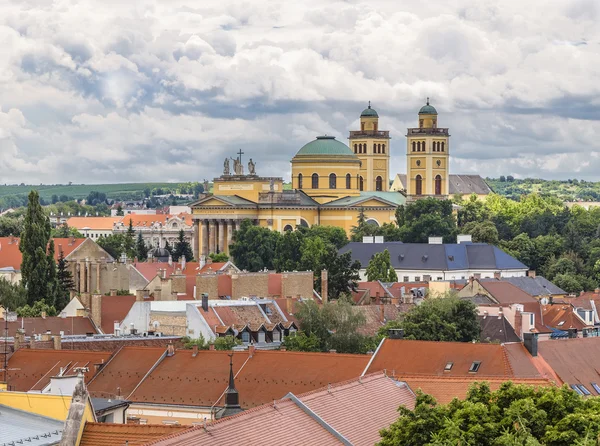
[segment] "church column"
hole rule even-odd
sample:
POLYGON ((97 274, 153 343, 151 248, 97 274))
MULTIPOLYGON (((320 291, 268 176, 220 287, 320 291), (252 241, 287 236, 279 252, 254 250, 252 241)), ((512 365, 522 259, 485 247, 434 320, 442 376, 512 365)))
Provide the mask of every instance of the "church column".
POLYGON ((202 255, 204 256, 208 256, 209 254, 209 226, 208 221, 204 220, 202 222, 202 255))
POLYGON ((225 244, 224 246, 225 240, 225 233, 224 235, 225 229, 225 223, 222 219, 217 221, 218 229, 218 248, 220 253, 225 251, 225 246, 225 244))
POLYGON ((216 251, 216 232, 215 221, 210 219, 209 224, 209 254, 211 253, 215 253, 216 251))
POLYGON ((227 241, 226 252, 229 252, 229 246, 230 246, 232 242, 233 230, 233 224, 232 220, 227 220, 227 241))
POLYGON ((193 221, 192 242, 192 246, 194 259, 199 259, 199 245, 200 241, 199 236, 199 223, 198 219, 193 221))

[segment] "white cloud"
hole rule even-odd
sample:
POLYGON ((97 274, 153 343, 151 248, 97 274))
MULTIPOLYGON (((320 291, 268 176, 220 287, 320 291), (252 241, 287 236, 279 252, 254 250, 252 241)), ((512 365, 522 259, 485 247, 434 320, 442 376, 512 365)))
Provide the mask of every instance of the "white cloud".
POLYGON ((200 180, 218 175, 224 158, 241 148, 257 162, 259 174, 289 176, 289 161, 296 151, 318 134, 332 134, 344 140, 369 99, 381 116, 380 127, 391 130, 393 174, 404 169, 405 128, 416 125, 416 112, 428 95, 440 113, 440 125, 451 129, 454 172, 558 178, 595 178, 600 164, 600 32, 597 26, 600 8, 596 0, 515 1, 475 0, 437 0, 418 2, 307 0, 299 3, 281 0, 201 2, 184 1, 96 2, 53 1, 0 3, 0 166, 3 182, 114 182, 158 180, 200 180))

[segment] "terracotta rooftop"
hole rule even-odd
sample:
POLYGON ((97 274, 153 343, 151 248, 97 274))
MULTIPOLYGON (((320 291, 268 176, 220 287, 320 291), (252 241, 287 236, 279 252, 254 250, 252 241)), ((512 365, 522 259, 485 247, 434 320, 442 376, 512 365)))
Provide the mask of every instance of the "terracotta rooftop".
MULTIPOLYGON (((8 330, 9 336, 15 336, 17 330, 23 327, 26 336, 31 336, 34 334, 43 334, 49 331, 54 335, 59 335, 61 331, 66 335, 84 335, 88 333, 98 334, 99 332, 89 317, 76 316, 63 318, 56 316, 48 317, 31 317, 19 318, 14 322, 8 322, 8 330)), ((3 319, 0 319, 2 321, 1 325, 3 331, 5 323, 3 319)))
POLYGON ((136 296, 132 295, 128 295, 124 296, 102 296, 101 305, 101 329, 106 334, 114 334, 114 321, 122 322, 125 317, 128 313, 136 300, 136 296))
POLYGON ((371 373, 385 370, 393 374, 417 374, 459 376, 469 376, 473 374, 491 376, 514 376, 502 345, 496 344, 480 344, 453 342, 444 342, 401 340, 385 338, 375 354, 365 373, 371 373), (476 362, 480 363, 476 373, 469 371, 476 362), (444 369, 450 367, 448 371, 444 369))
POLYGON ((553 331, 548 328, 542 311, 542 306, 539 301, 536 300, 535 302, 522 303, 524 312, 532 313, 535 315, 534 320, 534 326, 537 333, 550 333, 553 331))
POLYGON ((49 350, 19 349, 8 360, 8 383, 11 390, 26 392, 33 389, 40 390, 49 384, 51 377, 59 374, 61 367, 66 375, 75 374, 73 369, 77 367, 88 367, 89 371, 84 375, 87 383, 95 373, 95 364, 106 363, 111 356, 111 352, 96 352, 80 350, 71 351, 65 350, 49 350))
POLYGON ((554 304, 552 305, 543 305, 542 309, 545 325, 556 329, 565 331, 570 328, 574 328, 578 330, 588 327, 588 326, 580 317, 576 315, 574 308, 569 304, 554 304))
POLYGON ((80 231, 84 228, 88 228, 91 230, 112 230, 114 224, 122 219, 122 217, 71 217, 66 222, 69 227, 72 227, 80 231))
POLYGON ((183 220, 188 226, 192 224, 191 218, 190 214, 181 214, 177 215, 165 214, 129 214, 123 217, 122 217, 120 221, 126 229, 129 225, 130 220, 133 227, 150 227, 154 223, 159 223, 164 226, 168 220, 170 220, 176 217, 183 220))
POLYGON ((352 307, 355 311, 364 315, 365 319, 365 324, 358 329, 361 334, 373 336, 377 334, 378 330, 388 322, 397 319, 400 313, 397 305, 393 304, 374 304, 370 305, 359 305, 352 307))
MULTIPOLYGON (((200 351, 195 358, 192 350, 177 350, 173 356, 167 357, 150 373, 133 394, 126 397, 131 401, 162 404, 173 404, 211 407, 221 396, 227 387, 229 375, 229 351, 200 351)), ((236 352, 233 357, 234 373, 238 372, 248 358, 248 352, 236 352)))
POLYGON ((490 293, 490 294, 499 304, 524 303, 535 302, 536 299, 519 288, 509 282, 499 280, 497 281, 480 281, 481 286, 490 293))
POLYGON ((170 425, 151 425, 129 424, 97 423, 89 422, 85 424, 79 446, 118 446, 122 445, 135 446, 139 446, 151 441, 170 435, 184 431, 189 429, 189 426, 170 425))
MULTIPOLYGON (((159 269, 165 269, 167 277, 168 277, 175 273, 178 269, 181 270, 182 263, 173 262, 171 266, 167 263, 155 262, 135 262, 133 265, 142 275, 146 280, 150 281, 157 276, 159 269)), ((198 262, 187 262, 184 269, 181 272, 187 276, 190 275, 195 277, 200 271, 198 262)))
POLYGON ((128 397, 165 352, 166 348, 138 347, 123 347, 116 353, 90 382, 88 386, 88 390, 91 396, 105 398, 118 395, 128 397))
MULTIPOLYGON (((19 271, 21 268, 22 258, 22 254, 19 249, 20 238, 16 237, 0 237, 0 268, 7 267, 11 267, 19 271)), ((54 238, 55 248, 55 259, 58 260, 59 256, 59 246, 60 244, 65 257, 72 253, 75 249, 81 245, 86 239, 82 238, 54 238)))
POLYGON ((329 445, 350 444, 359 446, 373 445, 380 439, 379 430, 388 426, 397 419, 397 408, 402 405, 412 409, 415 403, 415 397, 407 386, 381 374, 375 374, 358 379, 357 378, 294 396, 289 396, 221 420, 208 424, 207 428, 197 427, 183 433, 179 433, 152 443, 159 446, 182 445, 193 445, 266 444, 265 438, 276 440, 277 444, 329 445), (368 414, 357 422, 356 414, 368 414), (316 421, 321 419, 329 429, 316 421))
POLYGON ((515 384, 523 384, 538 387, 555 385, 552 381, 541 378, 507 378, 476 376, 442 376, 420 375, 399 375, 397 379, 406 382, 413 391, 422 390, 424 393, 432 395, 440 404, 447 404, 455 398, 461 399, 465 398, 470 387, 475 383, 487 382, 490 386, 491 390, 496 390, 505 382, 509 380, 515 384))
POLYGON ((600 387, 596 388, 592 383, 600 386, 600 338, 594 337, 585 338, 563 339, 539 342, 538 353, 552 368, 560 378, 564 382, 570 385, 583 385, 593 395, 600 395, 600 387))

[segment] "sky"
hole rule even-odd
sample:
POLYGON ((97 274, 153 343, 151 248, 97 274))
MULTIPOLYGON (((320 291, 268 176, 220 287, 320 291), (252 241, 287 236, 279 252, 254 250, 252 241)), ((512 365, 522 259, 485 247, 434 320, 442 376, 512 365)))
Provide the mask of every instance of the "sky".
POLYGON ((370 100, 380 117, 379 128, 392 134, 390 175, 405 172, 406 128, 418 126, 418 111, 428 96, 438 111, 438 126, 450 128, 451 173, 560 179, 576 178, 600 181, 600 0, 442 0, 414 1, 380 0, 358 1, 301 0, 142 1, 6 0, 0 3, 0 183, 40 184, 199 181, 221 175, 224 159, 243 149, 245 162, 252 157, 259 175, 290 177, 290 159, 304 144, 325 133, 347 143, 348 130, 359 129, 359 115, 370 100))

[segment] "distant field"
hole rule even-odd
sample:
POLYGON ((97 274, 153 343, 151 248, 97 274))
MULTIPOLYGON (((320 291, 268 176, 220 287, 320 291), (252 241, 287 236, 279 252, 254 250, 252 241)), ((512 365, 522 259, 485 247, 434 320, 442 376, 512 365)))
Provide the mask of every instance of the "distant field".
POLYGON ((91 191, 95 191, 105 193, 108 198, 124 198, 136 195, 141 194, 145 188, 170 188, 175 187, 180 183, 125 183, 121 184, 70 185, 27 185, 23 186, 5 185, 0 185, 0 197, 20 195, 27 195, 32 189, 36 189, 44 200, 50 200, 53 195, 65 195, 79 199, 87 197, 91 191))

